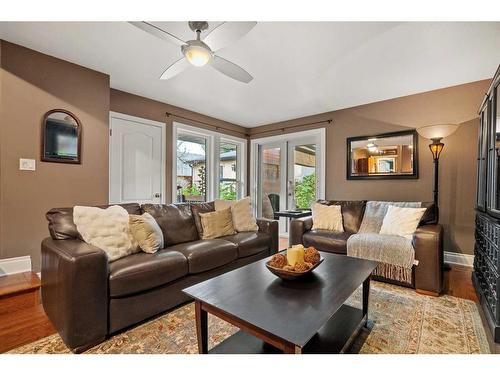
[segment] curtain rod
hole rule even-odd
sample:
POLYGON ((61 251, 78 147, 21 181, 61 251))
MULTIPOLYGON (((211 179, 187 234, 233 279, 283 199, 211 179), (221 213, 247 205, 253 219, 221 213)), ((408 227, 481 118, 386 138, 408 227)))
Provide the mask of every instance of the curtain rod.
POLYGON ((249 134, 235 130, 222 127, 205 122, 178 115, 172 113, 166 112, 166 117, 174 117, 191 121, 199 123, 213 128, 217 131, 222 130, 220 129, 229 131, 246 136, 247 137, 265 133, 274 132, 278 131, 285 132, 285 130, 301 127, 314 125, 325 124, 330 124, 334 121, 331 119, 325 120, 308 123, 299 124, 291 126, 274 129, 262 131, 254 134, 249 134))
POLYGON ((330 124, 334 121, 331 119, 327 119, 329 120, 324 120, 315 122, 299 124, 290 126, 273 129, 263 131, 256 133, 250 135, 252 136, 259 135, 264 133, 275 132, 281 131, 282 133, 286 130, 292 129, 294 128, 308 126, 322 124, 330 124))
POLYGON ((243 135, 248 138, 249 134, 236 130, 230 129, 212 124, 198 120, 178 115, 172 113, 166 112, 166 116, 169 117, 174 117, 202 124, 213 128, 217 131, 222 130, 230 131, 239 134, 243 135))

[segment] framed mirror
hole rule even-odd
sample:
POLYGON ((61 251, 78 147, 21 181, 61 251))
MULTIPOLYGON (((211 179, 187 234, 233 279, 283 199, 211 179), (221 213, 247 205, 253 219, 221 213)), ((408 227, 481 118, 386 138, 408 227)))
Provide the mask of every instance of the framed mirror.
POLYGON ((380 134, 372 136, 352 137, 347 139, 347 179, 414 179, 418 178, 418 135, 416 130, 380 134))
POLYGON ((41 136, 41 161, 54 162, 81 164, 81 124, 77 117, 68 111, 60 109, 55 109, 46 113, 43 119, 41 136))

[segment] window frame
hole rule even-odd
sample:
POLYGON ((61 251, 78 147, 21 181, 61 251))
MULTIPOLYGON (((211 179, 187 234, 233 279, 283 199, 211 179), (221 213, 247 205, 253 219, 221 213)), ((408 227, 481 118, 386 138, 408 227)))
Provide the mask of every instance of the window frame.
POLYGON ((172 202, 177 204, 177 172, 177 139, 180 134, 192 135, 204 138, 206 141, 206 201, 209 202, 219 198, 219 193, 220 175, 219 171, 220 163, 220 143, 231 143, 236 145, 237 149, 236 160, 237 188, 237 200, 246 196, 246 159, 247 161, 246 149, 248 141, 244 138, 236 137, 205 129, 173 121, 172 142, 172 202))

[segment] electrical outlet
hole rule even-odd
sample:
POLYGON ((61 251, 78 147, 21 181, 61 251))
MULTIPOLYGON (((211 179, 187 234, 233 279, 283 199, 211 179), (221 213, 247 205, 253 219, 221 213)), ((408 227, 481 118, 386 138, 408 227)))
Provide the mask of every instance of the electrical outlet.
POLYGON ((22 170, 35 171, 35 159, 26 159, 20 158, 19 161, 19 170, 22 170))

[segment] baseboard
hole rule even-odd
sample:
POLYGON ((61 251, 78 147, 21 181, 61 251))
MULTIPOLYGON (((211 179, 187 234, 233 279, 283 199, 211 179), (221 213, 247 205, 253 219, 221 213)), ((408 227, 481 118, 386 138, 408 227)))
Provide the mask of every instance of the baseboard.
POLYGON ((445 250, 444 255, 444 259, 445 263, 459 265, 470 267, 473 267, 474 257, 474 255, 465 254, 450 252, 446 252, 445 250))
POLYGON ((22 256, 20 257, 10 258, 4 259, 0 259, 0 277, 6 275, 24 272, 28 272, 32 270, 31 257, 29 256, 22 256))

